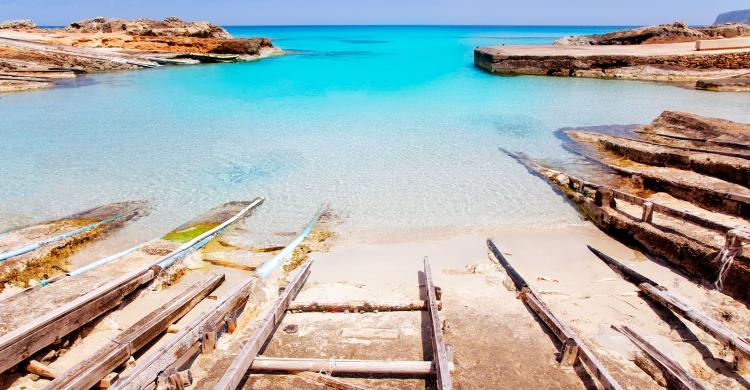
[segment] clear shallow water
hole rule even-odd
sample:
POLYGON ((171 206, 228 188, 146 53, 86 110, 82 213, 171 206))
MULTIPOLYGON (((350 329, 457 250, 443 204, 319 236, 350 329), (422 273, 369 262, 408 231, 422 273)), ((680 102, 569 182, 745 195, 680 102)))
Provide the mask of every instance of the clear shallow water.
POLYGON ((293 54, 252 63, 193 66, 99 75, 84 79, 79 87, 0 95, 0 178, 0 228, 54 216, 111 201, 149 198, 155 207, 151 215, 131 228, 128 240, 147 239, 220 202, 266 195, 267 202, 247 226, 272 229, 288 229, 302 226, 320 204, 328 203, 346 219, 342 229, 354 233, 396 238, 416 232, 463 231, 498 227, 555 225, 578 222, 578 216, 543 183, 498 151, 499 147, 524 151, 536 157, 570 159, 553 134, 559 127, 646 123, 665 110, 680 110, 750 122, 750 98, 745 94, 699 92, 651 83, 534 77, 496 77, 473 67, 473 47, 496 44, 543 44, 565 35, 608 31, 613 28, 531 27, 238 27, 229 30, 237 36, 268 36, 293 54))

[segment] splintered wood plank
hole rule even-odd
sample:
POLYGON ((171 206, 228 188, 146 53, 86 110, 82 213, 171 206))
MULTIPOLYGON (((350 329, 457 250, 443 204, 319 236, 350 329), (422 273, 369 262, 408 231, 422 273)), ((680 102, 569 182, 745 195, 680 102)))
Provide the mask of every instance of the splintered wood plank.
POLYGON ((515 284, 519 292, 519 298, 544 322, 547 327, 562 343, 563 347, 561 363, 565 365, 576 361, 575 357, 582 364, 589 374, 599 382, 604 389, 611 390, 622 390, 621 386, 611 375, 593 353, 565 323, 556 317, 523 278, 512 266, 491 239, 487 239, 487 245, 494 258, 502 265, 515 284))
POLYGON ((433 359, 436 369, 436 373, 438 388, 446 390, 452 389, 452 384, 446 349, 444 342, 441 323, 440 323, 437 300, 429 261, 425 256, 424 261, 424 271, 429 307, 429 311, 432 334, 433 359))
POLYGON ((224 281, 224 275, 214 275, 200 282, 196 283, 180 295, 153 311, 80 363, 64 373, 49 384, 47 389, 68 389, 72 390, 88 388, 93 386, 123 363, 133 354, 166 330, 170 325, 188 312, 224 281))
POLYGON ((670 385, 682 390, 707 390, 704 386, 687 372, 681 365, 668 357, 662 352, 631 329, 626 326, 617 327, 613 325, 612 327, 624 335, 640 349, 649 356, 650 359, 660 367, 670 385))
POLYGON ((297 273, 269 311, 263 318, 257 328, 246 342, 214 389, 232 390, 236 389, 250 368, 261 349, 282 319, 291 301, 301 289, 309 274, 312 261, 308 261, 297 273))

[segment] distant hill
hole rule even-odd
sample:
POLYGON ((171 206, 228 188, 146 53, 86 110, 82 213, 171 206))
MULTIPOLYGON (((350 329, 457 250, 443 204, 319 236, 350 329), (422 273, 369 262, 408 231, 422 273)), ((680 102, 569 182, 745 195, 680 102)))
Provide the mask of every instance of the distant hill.
POLYGON ((714 24, 735 23, 741 23, 750 24, 750 9, 745 10, 740 10, 723 13, 718 16, 714 24))

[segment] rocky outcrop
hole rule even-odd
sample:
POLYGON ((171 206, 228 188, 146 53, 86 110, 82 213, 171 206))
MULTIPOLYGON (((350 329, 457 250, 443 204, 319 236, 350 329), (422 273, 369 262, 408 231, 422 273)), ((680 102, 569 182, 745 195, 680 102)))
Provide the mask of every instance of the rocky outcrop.
POLYGON ((38 26, 31 20, 25 19, 27 20, 12 20, 0 22, 0 29, 18 29, 16 30, 25 29, 34 29, 38 26))
POLYGON ((716 118, 705 117, 689 113, 666 111, 648 125, 643 128, 645 134, 664 134, 676 137, 693 140, 712 143, 721 143, 736 147, 743 149, 750 149, 750 124, 734 122, 722 119, 716 118))
POLYGON ((632 45, 666 43, 689 42, 704 39, 732 38, 742 36, 750 36, 750 25, 744 24, 726 24, 702 27, 690 27, 686 23, 676 22, 677 23, 650 26, 627 30, 617 31, 609 33, 567 37, 557 40, 554 44, 560 46, 618 45, 632 45))
POLYGON ((723 13, 719 15, 716 19, 715 24, 736 23, 741 23, 750 24, 750 8, 745 10, 740 10, 723 13))
POLYGON ((711 91, 728 92, 750 92, 750 74, 740 76, 715 79, 710 79, 700 80, 696 82, 696 89, 711 91))
POLYGON ((122 19, 103 18, 88 19, 72 23, 65 29, 70 32, 89 33, 123 33, 135 36, 178 37, 212 38, 223 39, 228 39, 233 37, 223 28, 214 24, 206 22, 187 22, 175 17, 171 17, 167 18, 162 21, 147 19, 130 20, 122 19))

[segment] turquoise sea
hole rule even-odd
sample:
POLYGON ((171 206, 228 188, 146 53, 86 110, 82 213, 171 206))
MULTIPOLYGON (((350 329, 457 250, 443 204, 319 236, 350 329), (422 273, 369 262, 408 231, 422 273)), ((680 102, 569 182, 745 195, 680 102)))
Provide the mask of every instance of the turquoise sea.
POLYGON ((679 110, 750 122, 750 99, 747 94, 701 92, 653 83, 536 77, 497 77, 473 67, 473 48, 486 45, 550 43, 560 36, 610 31, 615 27, 425 27, 331 27, 229 27, 236 37, 267 36, 290 54, 251 63, 174 67, 88 76, 67 86, 43 91, 0 95, 0 229, 63 214, 107 202, 131 199, 151 199, 153 213, 130 228, 126 241, 144 240, 170 229, 198 212, 228 200, 265 196, 268 203, 245 226, 256 230, 300 228, 321 204, 328 204, 343 217, 342 231, 384 239, 501 227, 552 226, 579 222, 578 215, 545 185, 499 151, 499 147, 524 151, 534 156, 562 161, 572 158, 553 134, 559 127, 647 123, 664 110, 679 110))

